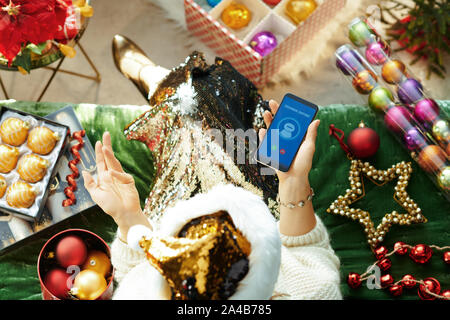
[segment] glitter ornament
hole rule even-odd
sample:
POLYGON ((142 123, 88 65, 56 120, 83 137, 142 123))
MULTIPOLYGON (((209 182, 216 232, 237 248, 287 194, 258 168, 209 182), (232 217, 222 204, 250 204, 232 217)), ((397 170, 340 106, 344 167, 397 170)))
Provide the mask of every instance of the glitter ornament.
POLYGON ((0 135, 3 142, 10 145, 15 146, 19 146, 25 142, 28 135, 29 125, 27 122, 17 118, 8 118, 1 124, 0 131, 0 135))
POLYGON ((214 7, 220 3, 222 1, 220 0, 207 0, 208 4, 212 7, 214 7))
POLYGON ((404 139, 406 147, 411 151, 424 147, 426 145, 426 141, 424 136, 423 135, 420 131, 420 130, 415 127, 410 127, 405 134, 404 139))
POLYGON ((433 122, 438 117, 440 112, 438 104, 433 100, 431 99, 423 99, 416 103, 416 104, 414 108, 413 114, 416 119, 422 124, 426 127, 429 127, 429 124, 433 122))
POLYGON ((241 4, 232 3, 222 12, 221 17, 222 21, 229 27, 233 29, 240 29, 248 25, 251 20, 252 15, 248 8, 245 5, 241 4))
POLYGON ((352 82, 353 87, 361 94, 369 94, 375 86, 377 82, 377 77, 372 71, 368 70, 365 70, 358 72, 353 79, 352 82))
POLYGON ((277 40, 273 33, 272 33, 268 31, 263 31, 258 33, 251 39, 250 44, 251 47, 262 56, 265 56, 274 50, 277 45, 277 40))
POLYGON ((349 38, 352 43, 357 46, 360 47, 367 45, 375 38, 375 34, 371 28, 363 21, 358 18, 353 20, 350 24, 349 29, 349 38))
POLYGON ((306 20, 314 11, 317 7, 316 1, 312 0, 291 0, 286 4, 285 11, 286 15, 297 25, 302 22, 306 20))
POLYGON ((364 68, 362 65, 362 61, 358 54, 353 50, 350 50, 346 48, 345 50, 340 50, 336 59, 336 66, 346 75, 348 75, 356 73, 363 70, 364 68))
POLYGON ((25 182, 21 181, 17 181, 10 186, 7 190, 6 198, 7 202, 11 207, 18 208, 28 208, 32 206, 35 201, 36 197, 38 193, 36 188, 25 182))
POLYGON ((368 101, 369 106, 374 110, 378 112, 385 112, 390 106, 394 105, 394 99, 393 95, 390 90, 387 89, 383 87, 377 87, 372 90, 369 96, 368 101))
POLYGON ((434 278, 431 277, 424 279, 422 284, 419 285, 418 294, 421 300, 434 300, 437 298, 432 294, 438 295, 440 294, 441 288, 440 283, 434 278))
POLYGON ((100 297, 107 287, 107 283, 105 278, 100 274, 92 270, 82 270, 75 278, 73 286, 71 290, 71 294, 75 295, 78 299, 83 300, 94 300, 100 297))
POLYGON ((428 172, 432 172, 436 171, 440 168, 444 167, 447 157, 446 153, 438 146, 434 145, 428 145, 420 152, 417 160, 422 169, 428 172))
POLYGON ((433 135, 438 141, 450 143, 450 129, 448 121, 441 119, 440 119, 433 124, 432 129, 432 133, 433 135))
POLYGON ((50 166, 50 162, 46 159, 45 159, 33 154, 29 154, 24 156, 19 160, 18 164, 17 171, 22 180, 30 183, 34 183, 39 181, 43 179, 43 178, 47 172, 48 167, 50 166))
POLYGON ((5 145, 0 145, 0 172, 3 173, 7 173, 11 171, 16 167, 19 156, 19 149, 5 145))
POLYGON ((87 250, 86 246, 84 242, 80 237, 72 235, 68 235, 59 241, 56 247, 56 251, 55 252, 57 261, 62 267, 66 268, 72 265, 78 266, 84 263, 86 259, 87 255, 87 250))
POLYGON ((412 127, 411 120, 412 115, 405 107, 401 106, 396 106, 389 108, 384 117, 384 121, 387 128, 395 133, 405 132, 412 127))
POLYGON ((27 142, 27 146, 34 152, 41 155, 46 155, 50 153, 54 148, 57 142, 61 138, 58 133, 54 132, 46 127, 36 127, 30 131, 28 137, 27 142))
POLYGON ((2 176, 0 176, 0 197, 1 199, 4 195, 6 191, 7 185, 7 183, 4 177, 2 176))
POLYGON ((402 62, 398 60, 392 60, 385 62, 383 66, 382 67, 382 77, 387 83, 392 84, 396 84, 401 82, 406 75, 405 72, 406 72, 406 68, 403 62, 402 62))
POLYGON ((450 166, 445 166, 439 173, 437 178, 438 184, 442 189, 449 191, 450 189, 450 166))
POLYGON ((83 265, 82 266, 82 270, 91 270, 96 272, 106 277, 109 272, 110 272, 111 268, 111 263, 109 258, 104 252, 96 250, 94 250, 89 252, 85 261, 83 265))
POLYGON ((375 65, 380 65, 386 62, 390 55, 390 49, 388 45, 385 41, 381 40, 379 40, 379 41, 371 43, 367 46, 365 53, 368 62, 375 65))
POLYGON ((64 270, 65 269, 57 268, 46 273, 44 280, 44 286, 55 296, 60 299, 64 299, 69 298, 69 292, 70 288, 66 285, 69 283, 71 275, 64 270))
POLYGON ((423 97, 423 88, 421 84, 416 80, 412 78, 409 78, 399 84, 397 91, 398 97, 402 103, 407 104, 412 104, 419 100, 423 97))

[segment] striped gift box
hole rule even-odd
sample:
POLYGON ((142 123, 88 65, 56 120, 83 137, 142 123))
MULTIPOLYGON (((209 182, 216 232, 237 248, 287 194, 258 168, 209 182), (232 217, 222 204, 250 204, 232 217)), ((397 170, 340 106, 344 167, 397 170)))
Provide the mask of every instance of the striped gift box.
POLYGON ((284 8, 289 0, 284 0, 274 7, 270 7, 260 0, 223 0, 214 8, 208 11, 207 6, 202 6, 194 0, 184 0, 186 23, 189 30, 210 48, 215 51, 217 55, 227 60, 241 73, 253 82, 257 87, 261 87, 287 62, 324 27, 332 20, 345 5, 346 0, 316 0, 319 4, 316 10, 303 22, 296 27, 284 13, 284 8), (252 13, 252 22, 247 26, 245 31, 235 31, 227 27, 220 19, 220 14, 231 2, 238 2, 246 5, 252 13), (252 36, 258 32, 264 30, 272 31, 278 38, 278 46, 269 54, 263 57, 253 50, 248 44, 252 36))

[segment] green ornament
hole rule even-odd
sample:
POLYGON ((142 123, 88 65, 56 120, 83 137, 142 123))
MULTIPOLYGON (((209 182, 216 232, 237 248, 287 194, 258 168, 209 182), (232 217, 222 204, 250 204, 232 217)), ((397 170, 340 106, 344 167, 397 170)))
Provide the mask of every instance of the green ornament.
POLYGON ((373 89, 369 96, 368 101, 370 107, 374 110, 379 112, 383 112, 387 110, 389 106, 394 104, 394 99, 393 95, 390 90, 387 89, 383 87, 378 87, 374 89, 373 89))
POLYGON ((433 125, 432 130, 434 136, 440 141, 449 141, 450 139, 450 129, 446 120, 440 120, 436 121, 433 125))
POLYGON ((445 166, 441 171, 438 176, 438 183, 441 188, 445 190, 450 190, 450 166, 445 166))
POLYGON ((367 45, 370 42, 371 38, 375 36, 373 32, 366 23, 358 18, 357 18, 350 23, 349 30, 349 38, 352 43, 357 46, 360 47, 367 45))

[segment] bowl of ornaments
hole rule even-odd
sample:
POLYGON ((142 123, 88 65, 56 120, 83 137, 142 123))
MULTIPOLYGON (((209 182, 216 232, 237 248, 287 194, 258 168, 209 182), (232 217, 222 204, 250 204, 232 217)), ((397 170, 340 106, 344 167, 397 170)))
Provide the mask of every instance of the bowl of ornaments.
POLYGON ((41 287, 43 300, 107 300, 111 299, 113 291, 113 285, 114 269, 111 263, 110 248, 102 238, 95 234, 87 230, 81 229, 67 229, 55 235, 46 242, 40 252, 37 265, 37 269, 41 287))

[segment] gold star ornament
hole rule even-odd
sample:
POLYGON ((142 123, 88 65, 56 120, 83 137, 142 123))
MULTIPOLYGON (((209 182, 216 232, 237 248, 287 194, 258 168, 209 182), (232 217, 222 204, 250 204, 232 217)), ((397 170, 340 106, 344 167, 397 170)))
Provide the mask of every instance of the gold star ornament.
POLYGON ((413 223, 426 223, 427 219, 422 214, 421 210, 415 202, 411 199, 406 190, 412 171, 411 163, 403 161, 394 165, 386 170, 376 170, 370 163, 359 160, 351 160, 351 164, 349 174, 350 189, 347 189, 344 196, 340 195, 330 206, 327 210, 328 213, 344 216, 357 221, 362 225, 366 234, 369 245, 374 249, 383 241, 392 224, 405 225, 409 225, 413 223), (393 197, 395 201, 399 203, 406 213, 399 213, 395 210, 385 215, 379 225, 375 228, 369 212, 363 210, 358 208, 350 208, 349 206, 365 196, 363 177, 366 177, 379 187, 397 178, 397 183, 394 189, 395 191, 393 197))

